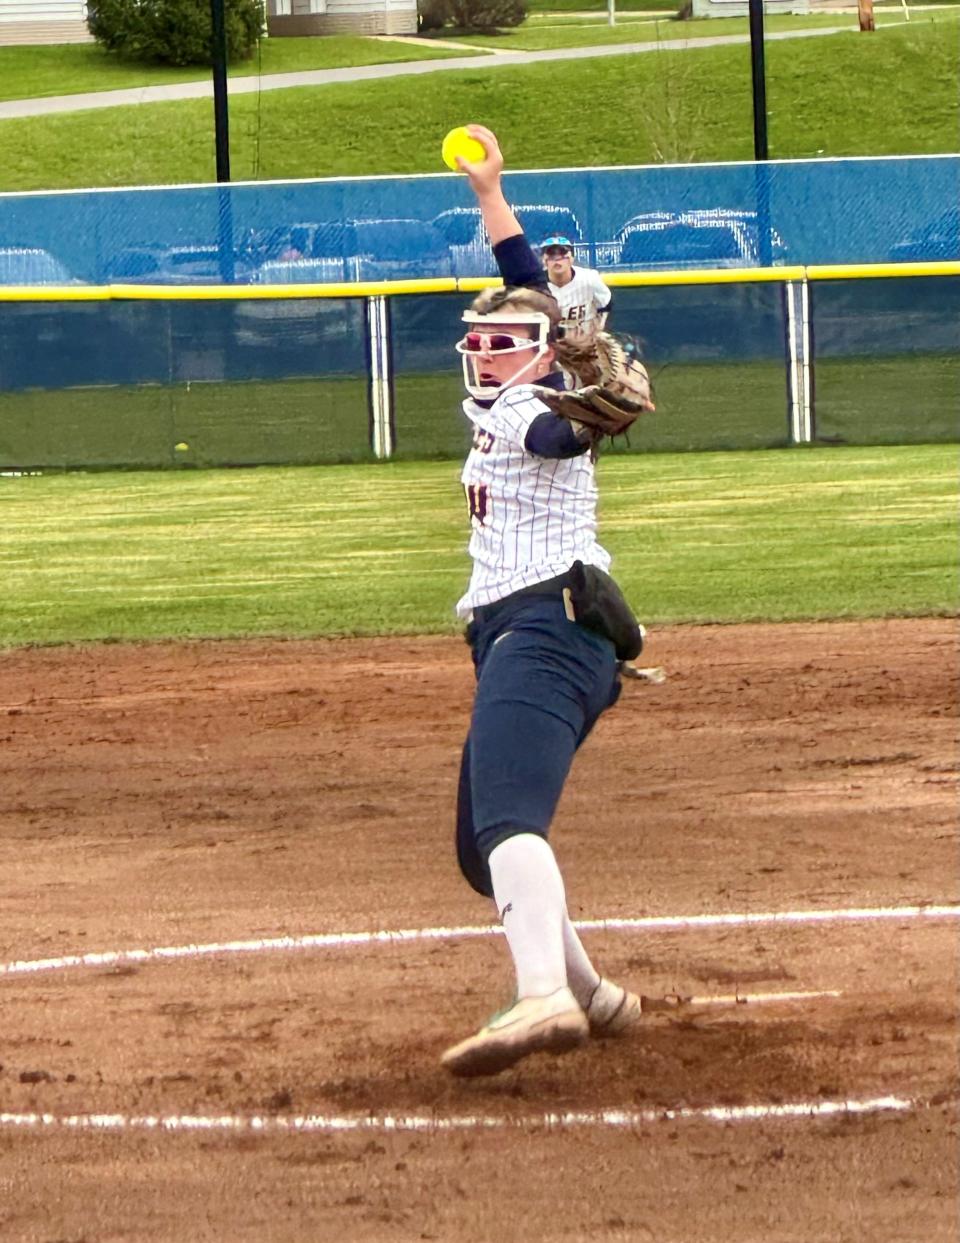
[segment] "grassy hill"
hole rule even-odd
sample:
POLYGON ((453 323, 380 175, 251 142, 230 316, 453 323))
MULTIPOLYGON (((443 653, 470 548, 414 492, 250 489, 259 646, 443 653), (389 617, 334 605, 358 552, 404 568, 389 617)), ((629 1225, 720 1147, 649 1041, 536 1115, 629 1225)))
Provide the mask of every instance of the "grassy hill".
MULTIPOLYGON (((440 171, 439 142, 450 125, 474 118, 494 127, 506 146, 512 167, 554 167, 752 159, 752 101, 748 44, 528 65, 483 61, 477 69, 240 95, 231 100, 231 161, 234 180, 440 171), (570 100, 595 100, 595 107, 573 106, 570 100)), ((929 22, 886 26, 867 37, 854 32, 766 44, 770 153, 773 158, 946 152, 955 150, 960 129, 960 46, 956 8, 929 22)), ((0 190, 23 190, 211 181, 214 174, 214 135, 210 102, 203 100, 106 109, 0 122, 0 190)))

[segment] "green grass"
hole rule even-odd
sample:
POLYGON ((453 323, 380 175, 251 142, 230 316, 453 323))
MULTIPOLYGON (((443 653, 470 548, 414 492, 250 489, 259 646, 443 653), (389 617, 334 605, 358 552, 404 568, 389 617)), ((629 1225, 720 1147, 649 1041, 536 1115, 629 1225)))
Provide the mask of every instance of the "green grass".
POLYGON ((913 439, 960 441, 960 358, 956 355, 914 355, 898 357, 823 357, 815 361, 816 426, 818 438, 824 441, 883 444, 905 443, 913 439))
MULTIPOLYGON (((633 16, 613 26, 577 17, 538 17, 518 28, 491 35, 458 36, 458 42, 481 48, 522 51, 537 51, 563 47, 596 46, 621 43, 661 43, 666 41, 749 35, 748 18, 720 18, 678 22, 668 16, 663 19, 633 16)), ((857 14, 839 12, 810 14, 801 16, 775 15, 766 17, 764 27, 767 34, 788 30, 826 28, 846 28, 859 34, 857 14)), ((925 13, 913 19, 915 24, 934 22, 941 26, 953 15, 925 13)), ((898 25, 902 19, 894 12, 877 14, 877 26, 898 25)))
MULTIPOLYGON (((377 465, 197 472, 71 475, 0 480, 0 549, 6 581, 0 613, 0 644, 266 635, 449 633, 457 627, 451 611, 469 575, 458 463, 395 463, 377 465)), ((616 573, 643 620, 655 623, 940 615, 957 610, 957 476, 955 447, 916 446, 872 449, 821 449, 617 458, 601 460, 601 538, 614 555, 616 573)))
MULTIPOLYGON (((0 469, 149 469, 255 465, 328 464, 371 461, 365 376, 356 377, 129 386, 125 385, 0 393, 0 469)), ((775 448, 789 444, 785 367, 781 360, 719 363, 679 363, 653 369, 658 415, 642 422, 612 448, 613 454, 775 448)), ((821 441, 862 445, 953 442, 960 438, 960 359, 953 356, 912 354, 899 357, 825 358, 816 362, 816 429, 821 441)), ((463 395, 462 378, 453 366, 442 373, 402 372, 395 377, 396 455, 399 459, 461 458, 468 449, 468 424, 457 414, 463 395)))
POLYGON ((198 382, 172 384, 97 386, 51 390, 34 389, 0 394, 0 470, 19 467, 116 469, 307 463, 367 460, 373 458, 368 443, 367 377, 304 379, 248 383, 198 382))
MULTIPOLYGON (((532 15, 561 12, 590 13, 605 19, 608 10, 606 4, 587 3, 582 0, 528 0, 528 13, 532 15)), ((615 13, 660 11, 667 12, 676 12, 680 6, 677 0, 615 0, 615 13)))
MULTIPOLYGON (((210 79, 211 69, 200 66, 175 67, 123 60, 94 44, 0 47, 0 100, 26 99, 204 80, 210 79)), ((229 65, 229 77, 240 77, 348 67, 466 55, 470 52, 434 46, 426 41, 419 45, 346 35, 320 38, 264 39, 253 58, 229 65)))
MULTIPOLYGON (((431 76, 427 90, 419 77, 285 90, 238 97, 231 103, 231 169, 235 180, 441 171, 438 147, 451 122, 473 117, 494 127, 515 169, 752 159, 753 151, 749 53, 746 45, 568 62, 564 65, 500 66, 431 76), (616 101, 585 116, 568 104, 571 97, 616 101), (383 116, 390 116, 390 142, 384 142, 383 116), (543 125, 530 118, 551 117, 548 142, 543 125)), ((954 13, 939 22, 884 28, 868 39, 853 33, 769 44, 766 55, 770 153, 773 158, 954 152, 960 118, 960 47, 954 13)), ((188 101, 0 122, 0 190, 208 182, 214 175, 214 140, 209 101, 188 101)))
MULTIPOLYGON (((523 26, 486 35, 461 35, 446 29, 423 37, 417 42, 383 40, 352 35, 264 39, 251 59, 230 64, 229 77, 245 77, 431 59, 444 59, 486 50, 536 50, 626 42, 655 42, 748 33, 747 18, 713 19, 679 22, 667 11, 660 19, 646 11, 620 13, 614 27, 608 25, 605 11, 590 15, 578 9, 570 12, 532 12, 523 26), (447 39, 464 46, 459 50, 442 46, 447 39)), ((0 47, 0 100, 27 99, 207 80, 211 71, 201 66, 176 67, 125 60, 94 44, 0 47)), ((776 15, 765 18, 765 31, 842 26, 857 29, 857 15, 843 12, 802 15, 776 15)), ((930 21, 943 22, 949 14, 921 10, 911 18, 915 26, 930 21)), ((902 23, 902 8, 878 13, 879 25, 902 23)))

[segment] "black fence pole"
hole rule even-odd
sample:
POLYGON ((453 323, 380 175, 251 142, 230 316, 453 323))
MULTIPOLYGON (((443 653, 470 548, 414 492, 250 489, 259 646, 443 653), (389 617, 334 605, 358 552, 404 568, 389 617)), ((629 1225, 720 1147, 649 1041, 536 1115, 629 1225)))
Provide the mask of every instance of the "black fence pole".
POLYGON ((771 266, 773 262, 773 235, 770 206, 769 169, 765 163, 768 159, 767 118, 765 84, 763 12, 763 0, 749 0, 749 17, 753 94, 754 146, 757 217, 760 262, 762 266, 771 266))
POLYGON ((227 54, 224 9, 224 0, 211 0, 212 30, 212 55, 217 182, 230 182, 228 103, 227 90, 227 54))
POLYGON ((749 0, 749 21, 752 71, 754 130, 754 158, 759 161, 768 159, 766 98, 765 91, 763 0, 749 0))
MULTIPOLYGON (((217 181, 222 184, 230 182, 229 132, 227 79, 227 53, 224 8, 225 0, 211 0, 212 32, 212 55, 217 181)), ((234 283, 235 265, 231 191, 224 189, 219 192, 218 217, 218 241, 220 274, 224 283, 234 283)))

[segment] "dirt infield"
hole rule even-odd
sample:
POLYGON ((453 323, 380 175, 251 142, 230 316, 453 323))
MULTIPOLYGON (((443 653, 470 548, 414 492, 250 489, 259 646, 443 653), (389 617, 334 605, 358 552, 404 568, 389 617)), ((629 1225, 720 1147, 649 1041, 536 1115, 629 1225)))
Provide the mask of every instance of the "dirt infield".
POLYGON ((908 621, 661 629, 643 658, 668 670, 662 686, 630 685, 578 757, 553 833, 575 920, 636 921, 586 928, 583 939, 603 970, 651 997, 695 997, 694 1002, 658 1013, 628 1041, 596 1042, 561 1059, 535 1058, 490 1081, 457 1082, 440 1071, 438 1055, 509 997, 508 959, 488 906, 458 878, 450 841, 458 759, 472 692, 468 652, 460 640, 249 642, 15 650, 0 657, 0 1238, 54 1243, 272 1241, 644 1240, 650 1243, 955 1243, 958 1236, 958 654, 954 621, 908 621), (410 935, 374 940, 361 934, 401 930, 410 935))

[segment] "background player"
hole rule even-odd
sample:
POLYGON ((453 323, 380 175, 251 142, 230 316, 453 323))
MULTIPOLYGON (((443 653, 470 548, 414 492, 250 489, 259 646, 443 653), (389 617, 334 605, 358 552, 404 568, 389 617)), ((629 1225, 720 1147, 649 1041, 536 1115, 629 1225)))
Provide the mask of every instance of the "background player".
POLYGON ((574 621, 570 604, 571 568, 578 564, 605 570, 611 558, 596 540, 596 488, 591 441, 537 397, 537 386, 562 390, 562 343, 556 339, 561 312, 546 288, 545 273, 500 189, 503 160, 495 135, 476 124, 467 128, 488 153, 484 162, 461 162, 476 195, 506 288, 485 290, 464 315, 467 330, 459 345, 469 397, 463 409, 473 425, 473 446, 462 473, 471 519, 472 576, 456 611, 465 621, 478 680, 469 733, 463 751, 458 794, 457 844, 460 867, 473 889, 496 901, 515 971, 517 1000, 478 1032, 445 1052, 442 1063, 456 1075, 494 1074, 535 1051, 563 1052, 594 1034, 620 1034, 641 1018, 640 998, 600 976, 587 955, 569 918, 563 881, 547 835, 573 756, 603 711, 617 702, 620 687, 614 642, 574 621))
POLYGON ((595 269, 573 266, 574 250, 573 243, 565 236, 555 235, 544 239, 540 245, 540 253, 547 273, 550 293, 555 297, 560 308, 563 326, 569 339, 589 337, 605 327, 612 303, 612 293, 595 269))

